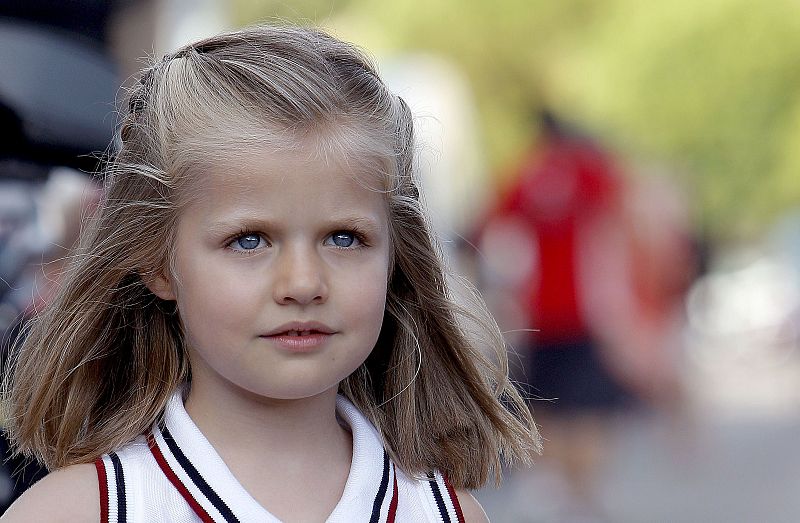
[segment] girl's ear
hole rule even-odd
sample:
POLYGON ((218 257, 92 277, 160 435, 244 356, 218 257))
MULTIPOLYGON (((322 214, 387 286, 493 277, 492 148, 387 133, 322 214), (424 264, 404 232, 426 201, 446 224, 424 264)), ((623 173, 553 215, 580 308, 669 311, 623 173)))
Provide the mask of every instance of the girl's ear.
POLYGON ((163 269, 155 273, 142 275, 142 280, 150 291, 158 297, 166 301, 176 301, 176 294, 171 280, 163 269))

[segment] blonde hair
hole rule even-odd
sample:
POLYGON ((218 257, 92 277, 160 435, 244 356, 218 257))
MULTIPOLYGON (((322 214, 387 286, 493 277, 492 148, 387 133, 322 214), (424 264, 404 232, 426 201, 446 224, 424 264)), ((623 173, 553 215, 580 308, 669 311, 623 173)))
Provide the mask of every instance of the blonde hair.
POLYGON ((90 461, 134 439, 157 421, 174 389, 191 378, 178 312, 173 302, 162 301, 149 291, 145 282, 171 261, 170 236, 198 164, 235 155, 243 143, 288 147, 304 136, 328 135, 326 146, 350 157, 379 159, 385 176, 393 256, 383 327, 377 345, 365 363, 340 384, 340 390, 375 424, 397 464, 413 475, 439 468, 459 488, 479 488, 491 477, 499 482, 503 461, 529 463, 539 447, 539 436, 528 408, 508 379, 506 353, 501 333, 483 306, 472 312, 456 305, 448 288, 441 256, 424 214, 413 172, 413 124, 408 106, 384 86, 370 62, 352 46, 315 29, 261 26, 220 35, 187 46, 151 65, 128 95, 128 110, 120 129, 121 147, 106 171, 106 193, 56 300, 30 324, 3 386, 9 414, 9 432, 18 451, 37 458, 49 468, 90 461), (485 346, 494 350, 493 358, 483 356, 485 346))

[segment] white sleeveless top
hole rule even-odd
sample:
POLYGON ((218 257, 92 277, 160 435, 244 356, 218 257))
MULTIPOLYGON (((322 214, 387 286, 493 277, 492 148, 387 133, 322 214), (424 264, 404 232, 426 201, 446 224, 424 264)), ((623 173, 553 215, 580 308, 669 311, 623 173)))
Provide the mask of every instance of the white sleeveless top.
MULTIPOLYGON (((247 523, 251 522, 280 523, 278 519, 262 506, 241 486, 223 461, 186 412, 180 390, 170 400, 166 409, 164 422, 154 426, 149 434, 140 437, 117 451, 103 456, 95 462, 100 486, 101 523, 178 522, 247 523)), ((396 467, 384 449, 379 433, 355 406, 342 396, 337 396, 337 414, 350 426, 353 442, 353 459, 342 497, 328 518, 326 523, 463 522, 463 515, 453 488, 437 470, 422 479, 412 478, 396 467)))

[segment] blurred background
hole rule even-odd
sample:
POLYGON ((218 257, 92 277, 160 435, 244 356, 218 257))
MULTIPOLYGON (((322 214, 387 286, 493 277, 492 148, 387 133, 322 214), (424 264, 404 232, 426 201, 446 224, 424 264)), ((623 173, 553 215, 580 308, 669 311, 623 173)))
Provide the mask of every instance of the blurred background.
MULTIPOLYGON (((112 149, 117 99, 146 56, 158 56, 200 36, 264 20, 320 25, 371 53, 388 83, 415 111, 420 147, 419 168, 436 229, 454 270, 480 288, 509 341, 512 375, 527 396, 545 438, 544 452, 532 469, 509 470, 501 489, 489 487, 476 493, 493 522, 787 522, 800 520, 800 457, 793 447, 800 436, 800 63, 800 18, 795 0, 746 1, 518 0, 462 2, 454 0, 300 0, 296 1, 220 0, 0 0, 0 328, 5 348, 23 320, 49 299, 85 216, 97 201, 102 181, 94 174, 112 149)), ((0 504, 5 505, 43 471, 12 459, 0 476, 0 504)))

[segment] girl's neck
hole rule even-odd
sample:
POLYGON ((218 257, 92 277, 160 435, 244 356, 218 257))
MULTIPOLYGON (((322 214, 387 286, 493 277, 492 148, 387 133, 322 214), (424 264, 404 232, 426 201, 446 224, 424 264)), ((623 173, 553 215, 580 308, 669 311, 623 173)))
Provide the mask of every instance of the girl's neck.
POLYGON ((272 450, 284 455, 288 452, 330 448, 333 442, 341 441, 343 436, 350 436, 339 424, 335 413, 336 389, 308 398, 293 400, 274 400, 239 390, 221 392, 216 388, 213 395, 205 394, 202 387, 193 387, 185 403, 187 412, 204 435, 220 453, 257 451, 261 455, 272 450))
POLYGON ((188 413, 239 482, 259 503, 281 520, 325 520, 341 498, 349 474, 352 457, 352 435, 338 423, 335 411, 336 390, 327 391, 317 396, 300 400, 280 401, 270 400, 254 395, 215 391, 213 395, 204 395, 202 387, 191 390, 185 405, 188 413), (312 503, 308 498, 308 492, 316 492, 312 503))

